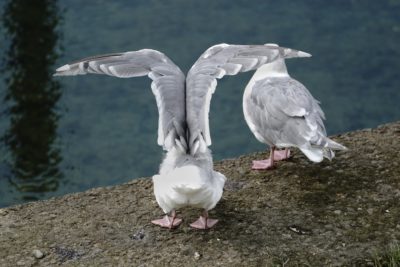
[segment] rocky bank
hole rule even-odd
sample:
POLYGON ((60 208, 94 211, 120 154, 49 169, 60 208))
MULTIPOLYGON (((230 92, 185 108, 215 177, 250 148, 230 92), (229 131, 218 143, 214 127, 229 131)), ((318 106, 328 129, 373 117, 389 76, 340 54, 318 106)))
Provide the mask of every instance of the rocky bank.
POLYGON ((279 163, 278 168, 270 171, 254 171, 250 169, 252 160, 268 156, 266 151, 217 162, 214 167, 228 177, 223 198, 210 215, 221 220, 215 228, 207 231, 192 230, 187 224, 197 218, 199 211, 194 209, 181 210, 179 215, 186 221, 177 229, 170 231, 151 225, 150 220, 162 215, 152 193, 152 183, 150 178, 136 179, 128 183, 112 187, 98 188, 57 198, 0 209, 0 266, 232 266, 373 266, 372 258, 400 240, 400 121, 372 129, 366 129, 332 137, 351 149, 346 152, 339 152, 333 162, 325 161, 319 164, 310 163, 299 151, 294 150, 294 156, 288 161, 279 163))

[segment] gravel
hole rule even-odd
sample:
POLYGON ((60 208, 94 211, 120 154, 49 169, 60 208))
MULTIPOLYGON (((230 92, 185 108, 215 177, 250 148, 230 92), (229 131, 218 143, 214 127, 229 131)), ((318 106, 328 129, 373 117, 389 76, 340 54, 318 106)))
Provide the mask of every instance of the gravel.
POLYGON ((41 250, 35 249, 32 253, 35 258, 38 259, 42 259, 44 256, 43 252, 39 251, 41 250))

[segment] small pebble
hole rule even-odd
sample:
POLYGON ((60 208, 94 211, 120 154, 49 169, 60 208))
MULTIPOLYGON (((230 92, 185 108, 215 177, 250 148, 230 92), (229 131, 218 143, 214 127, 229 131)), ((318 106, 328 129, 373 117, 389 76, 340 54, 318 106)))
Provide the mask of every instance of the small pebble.
POLYGON ((238 173, 242 175, 246 173, 246 170, 244 168, 240 167, 236 170, 238 170, 238 173))
POLYGON ((201 256, 202 255, 198 252, 195 252, 194 254, 194 258, 195 260, 199 260, 201 256))
POLYGON ((4 216, 8 214, 8 211, 4 209, 0 209, 0 216, 4 216))
POLYGON ((341 210, 336 210, 335 209, 334 214, 339 215, 342 213, 341 210))
POLYGON ((130 238, 136 240, 142 240, 145 236, 144 229, 141 229, 134 234, 130 235, 130 238))
POLYGON ((293 239, 291 235, 289 234, 282 234, 283 238, 288 239, 293 239))
POLYGON ((36 249, 34 251, 33 249, 33 253, 32 251, 34 257, 37 259, 40 259, 44 257, 43 251, 42 253, 40 250, 36 249))

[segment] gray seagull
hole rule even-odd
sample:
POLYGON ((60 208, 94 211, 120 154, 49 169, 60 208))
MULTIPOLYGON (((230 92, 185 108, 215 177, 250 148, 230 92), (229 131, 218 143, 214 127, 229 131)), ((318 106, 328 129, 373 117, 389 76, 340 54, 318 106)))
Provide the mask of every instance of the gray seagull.
POLYGON ((313 97, 306 87, 296 80, 290 77, 287 71, 284 58, 281 58, 270 63, 261 66, 255 73, 245 88, 243 99, 243 111, 246 122, 258 141, 267 144, 270 148, 270 157, 265 160, 253 161, 253 169, 269 169, 275 167, 274 162, 286 159, 290 157, 290 152, 289 147, 297 147, 306 155, 308 159, 314 162, 321 162, 324 157, 330 160, 335 156, 334 150, 348 150, 344 146, 328 138, 323 121, 326 118, 317 101, 313 97), (286 148, 283 150, 276 150, 277 146, 279 148, 286 148))

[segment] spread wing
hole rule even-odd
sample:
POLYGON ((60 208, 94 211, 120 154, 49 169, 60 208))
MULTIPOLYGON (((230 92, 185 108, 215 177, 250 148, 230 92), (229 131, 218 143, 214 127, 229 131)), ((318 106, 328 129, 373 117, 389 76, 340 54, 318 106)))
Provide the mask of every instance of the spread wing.
POLYGON ((205 147, 211 144, 208 115, 210 106, 211 97, 214 92, 217 85, 217 79, 220 79, 226 75, 235 75, 240 72, 252 71, 267 63, 269 63, 279 58, 306 57, 310 56, 308 53, 281 47, 275 44, 257 45, 236 45, 220 44, 211 47, 205 51, 195 63, 189 71, 186 79, 187 95, 186 99, 187 105, 187 120, 190 136, 189 142, 192 149, 198 141, 201 147, 205 147))
POLYGON ((186 145, 185 139, 186 133, 185 112, 185 77, 180 68, 175 65, 169 58, 159 51, 147 49, 142 50, 111 54, 101 55, 87 58, 62 66, 56 70, 55 76, 74 75, 79 75, 91 73, 98 74, 102 74, 122 78, 128 78, 148 75, 152 80, 151 88, 154 95, 155 95, 159 113, 158 138, 158 144, 168 151, 174 144, 176 138, 186 145))

